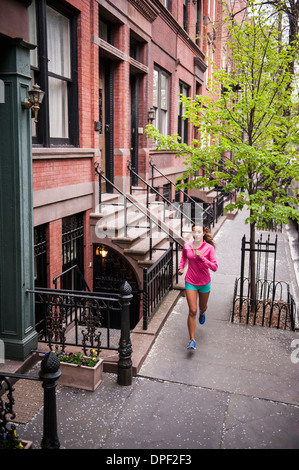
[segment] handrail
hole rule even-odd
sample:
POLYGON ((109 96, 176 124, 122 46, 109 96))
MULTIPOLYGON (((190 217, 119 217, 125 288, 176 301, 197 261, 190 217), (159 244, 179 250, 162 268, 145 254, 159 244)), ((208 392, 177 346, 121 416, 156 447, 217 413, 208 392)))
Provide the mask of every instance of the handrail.
POLYGON ((166 198, 166 197, 161 194, 152 186, 147 182, 137 173, 136 173, 132 167, 131 162, 128 162, 128 168, 131 173, 132 173, 146 185, 147 189, 147 193, 148 195, 148 190, 154 191, 160 197, 168 204, 169 204, 174 207, 175 210, 180 214, 181 218, 181 237, 183 233, 183 225, 182 221, 184 216, 190 223, 192 227, 194 221, 190 218, 180 210, 178 206, 177 206, 166 198))
MULTIPOLYGON (((176 185, 163 173, 158 169, 154 163, 153 164, 151 159, 149 162, 149 163, 152 168, 152 186, 153 184, 153 171, 154 169, 163 177, 173 186, 176 187, 176 185)), ((190 195, 181 189, 179 187, 179 189, 175 191, 178 191, 188 198, 191 202, 192 202, 197 206, 199 206, 202 211, 208 215, 208 211, 207 207, 206 209, 200 206, 198 202, 193 199, 190 195)), ((211 208, 211 203, 210 206, 211 208)))
MULTIPOLYGON (((160 229, 169 237, 171 238, 174 243, 176 243, 176 246, 179 245, 183 248, 183 244, 175 238, 161 225, 156 221, 148 214, 135 203, 129 196, 124 193, 109 180, 103 173, 103 171, 98 171, 99 163, 95 161, 95 169, 96 173, 112 186, 114 189, 124 197, 124 200, 127 200, 143 214, 152 223, 153 223, 160 229)), ((126 226, 127 225, 127 221, 125 221, 126 226)), ((151 241, 151 236, 150 239, 151 241)))
POLYGON ((90 289, 86 281, 85 280, 83 275, 78 265, 74 265, 58 275, 57 276, 53 278, 53 283, 55 287, 56 290, 57 288, 57 280, 64 275, 69 272, 75 269, 76 269, 82 280, 85 287, 90 293, 90 289))
MULTIPOLYGON (((143 268, 143 329, 147 331, 149 319, 160 305, 167 292, 173 288, 173 244, 171 241, 170 247, 161 257, 161 258, 148 268, 143 268)), ((175 282, 178 282, 177 278, 175 282)))
POLYGON ((89 293, 84 291, 80 291, 63 289, 55 289, 39 287, 36 287, 33 289, 26 288, 26 294, 30 293, 31 294, 43 294, 52 295, 50 294, 57 295, 69 295, 74 298, 78 298, 80 299, 84 298, 92 300, 105 300, 118 301, 118 296, 110 293, 94 292, 89 291, 89 293))
MULTIPOLYGON (((153 171, 154 169, 163 177, 173 186, 176 187, 175 183, 169 179, 166 175, 159 170, 154 163, 153 164, 151 159, 149 162, 149 163, 152 168, 152 184, 153 182, 153 171)), ((195 205, 199 205, 198 202, 193 199, 190 195, 180 188, 179 188, 175 191, 178 191, 188 198, 190 201, 194 202, 195 205)), ((205 212, 205 209, 204 210, 205 212)))

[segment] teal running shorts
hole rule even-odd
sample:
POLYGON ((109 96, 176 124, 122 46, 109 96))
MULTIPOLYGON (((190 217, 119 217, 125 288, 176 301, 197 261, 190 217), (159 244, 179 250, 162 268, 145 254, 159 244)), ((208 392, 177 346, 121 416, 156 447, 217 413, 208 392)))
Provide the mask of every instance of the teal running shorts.
POLYGON ((185 289, 188 290, 195 290, 201 293, 206 293, 210 291, 211 287, 211 282, 205 285, 194 285, 189 283, 185 281, 185 289))

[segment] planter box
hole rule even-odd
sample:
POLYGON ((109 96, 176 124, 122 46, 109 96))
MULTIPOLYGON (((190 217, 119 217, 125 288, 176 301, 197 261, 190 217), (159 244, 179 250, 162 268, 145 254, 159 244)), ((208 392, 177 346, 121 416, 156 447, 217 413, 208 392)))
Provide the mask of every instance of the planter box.
POLYGON ((99 386, 102 380, 103 366, 103 359, 100 359, 95 367, 88 367, 69 363, 61 362, 60 365, 61 375, 57 384, 76 388, 93 391, 99 386))
POLYGON ((26 449, 32 449, 33 445, 33 442, 32 441, 22 440, 23 448, 26 449))

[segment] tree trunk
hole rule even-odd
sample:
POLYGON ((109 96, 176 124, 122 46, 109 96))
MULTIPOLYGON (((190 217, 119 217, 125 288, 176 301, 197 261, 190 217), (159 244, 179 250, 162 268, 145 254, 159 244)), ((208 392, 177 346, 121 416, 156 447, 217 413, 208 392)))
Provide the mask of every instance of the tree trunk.
POLYGON ((256 266, 255 245, 255 222, 250 224, 250 308, 251 312, 254 312, 256 303, 256 266))

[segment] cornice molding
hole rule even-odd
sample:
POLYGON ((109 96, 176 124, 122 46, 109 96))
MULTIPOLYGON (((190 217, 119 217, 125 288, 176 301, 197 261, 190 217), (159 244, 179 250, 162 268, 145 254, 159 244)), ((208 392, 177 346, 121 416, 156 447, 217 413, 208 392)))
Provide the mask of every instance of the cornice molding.
POLYGON ((159 9, 154 6, 152 2, 149 0, 129 0, 129 3, 133 5, 135 9, 139 11, 148 21, 152 23, 156 18, 159 14, 159 9))
POLYGON ((198 66, 201 71, 204 72, 205 72, 208 66, 207 65, 202 58, 198 57, 194 57, 194 65, 198 66))

